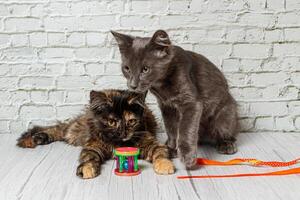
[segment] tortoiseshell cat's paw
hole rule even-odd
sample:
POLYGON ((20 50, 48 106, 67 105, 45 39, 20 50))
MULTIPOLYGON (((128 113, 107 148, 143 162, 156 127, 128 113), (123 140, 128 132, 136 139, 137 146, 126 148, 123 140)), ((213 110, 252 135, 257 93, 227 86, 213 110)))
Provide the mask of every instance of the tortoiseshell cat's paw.
POLYGON ((52 142, 51 138, 45 133, 43 132, 32 132, 35 130, 32 130, 25 133, 17 140, 17 144, 19 147, 26 148, 34 148, 38 145, 43 145, 48 144, 52 142))
POLYGON ((216 147, 218 152, 224 154, 233 154, 237 152, 237 146, 235 142, 233 141, 223 141, 219 143, 218 143, 216 147))
POLYGON ((100 175, 100 168, 98 164, 96 162, 92 161, 88 161, 80 164, 77 168, 77 170, 76 175, 81 178, 86 179, 94 178, 95 177, 99 175, 100 175))
POLYGON ((158 159, 153 162, 153 166, 154 170, 157 174, 165 175, 169 174, 173 174, 175 172, 175 168, 171 160, 165 158, 161 158, 159 159, 158 159))

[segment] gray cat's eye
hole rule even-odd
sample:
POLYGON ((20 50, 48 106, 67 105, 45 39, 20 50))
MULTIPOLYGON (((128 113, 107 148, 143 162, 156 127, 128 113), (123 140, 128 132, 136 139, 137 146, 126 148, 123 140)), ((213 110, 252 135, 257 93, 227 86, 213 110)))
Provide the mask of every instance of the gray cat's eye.
POLYGON ((148 73, 150 70, 150 68, 146 66, 144 66, 142 70, 142 73, 148 73))
POLYGON ((129 70, 131 69, 127 66, 124 66, 123 69, 127 72, 131 71, 129 70))

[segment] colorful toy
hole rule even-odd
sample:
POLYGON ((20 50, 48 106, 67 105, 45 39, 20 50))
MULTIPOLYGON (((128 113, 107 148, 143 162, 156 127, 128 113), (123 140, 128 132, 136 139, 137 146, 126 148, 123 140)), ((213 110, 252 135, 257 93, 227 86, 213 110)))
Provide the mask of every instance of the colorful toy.
POLYGON ((140 170, 138 166, 138 156, 140 152, 138 148, 130 147, 119 147, 121 148, 117 148, 114 150, 114 154, 116 159, 116 168, 114 171, 116 175, 121 176, 134 176, 140 174, 141 171, 140 170))
MULTIPOLYGON (((197 164, 200 165, 216 165, 220 166, 237 165, 243 165, 241 164, 259 167, 263 166, 276 167, 285 167, 294 165, 300 162, 300 158, 290 161, 286 162, 274 161, 269 161, 267 162, 255 159, 243 159, 239 158, 226 161, 221 161, 211 160, 203 158, 197 158, 197 164)), ((290 168, 286 170, 282 170, 274 171, 263 173, 252 173, 238 174, 216 175, 211 175, 189 176, 179 176, 176 178, 181 179, 202 178, 200 179, 207 178, 227 178, 240 177, 261 176, 274 176, 283 175, 300 174, 300 167, 295 167, 297 168, 290 168)))

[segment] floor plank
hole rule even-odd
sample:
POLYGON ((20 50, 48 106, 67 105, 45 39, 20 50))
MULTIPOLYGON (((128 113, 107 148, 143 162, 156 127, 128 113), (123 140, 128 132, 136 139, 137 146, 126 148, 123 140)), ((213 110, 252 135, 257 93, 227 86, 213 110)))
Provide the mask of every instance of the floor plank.
MULTIPOLYGON (((106 162, 102 168, 101 175, 93 180, 83 180, 76 177, 75 173, 80 149, 59 142, 44 146, 40 146, 35 149, 22 149, 15 146, 16 135, 0 135, 0 200, 79 200, 86 199, 90 200, 113 199, 123 200, 134 199, 170 199, 175 200, 194 199, 205 200, 212 199, 221 200, 225 199, 236 200, 254 199, 258 200, 263 199, 289 199, 293 200, 299 199, 300 193, 298 189, 300 182, 300 175, 295 175, 280 177, 251 177, 223 179, 211 179, 177 180, 176 175, 201 175, 264 172, 274 170, 274 168, 242 166, 218 167, 203 167, 195 171, 186 171, 178 159, 174 160, 177 170, 175 175, 165 176, 156 175, 153 171, 151 164, 143 161, 138 162, 142 169, 142 174, 134 177, 119 177, 112 174, 115 164, 113 160, 106 162)), ((241 134, 238 140, 239 152, 234 155, 219 155, 214 148, 207 146, 200 146, 198 156, 221 160, 226 160, 238 157, 253 157, 264 160, 278 160, 287 161, 295 158, 300 155, 300 135, 293 133, 251 133, 247 134, 241 134)), ((279 170, 284 168, 275 168, 279 170)))

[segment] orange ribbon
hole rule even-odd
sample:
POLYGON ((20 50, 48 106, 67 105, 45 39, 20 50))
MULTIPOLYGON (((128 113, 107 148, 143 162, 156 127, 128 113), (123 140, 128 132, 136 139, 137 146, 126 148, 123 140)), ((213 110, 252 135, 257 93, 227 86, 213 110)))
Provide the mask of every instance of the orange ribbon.
MULTIPOLYGON (((286 162, 274 161, 269 161, 267 162, 255 159, 247 159, 239 158, 226 161, 221 161, 211 160, 203 158, 197 158, 197 164, 202 165, 226 166, 231 165, 240 165, 261 166, 280 167, 284 167, 291 166, 297 164, 300 160, 300 158, 290 161, 286 162)), ((261 176, 276 176, 283 175, 300 174, 300 167, 296 167, 298 168, 295 168, 284 170, 275 171, 263 173, 249 173, 239 174, 217 175, 211 175, 189 176, 177 176, 178 179, 182 179, 201 178, 225 178, 240 177, 261 176)))

